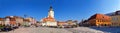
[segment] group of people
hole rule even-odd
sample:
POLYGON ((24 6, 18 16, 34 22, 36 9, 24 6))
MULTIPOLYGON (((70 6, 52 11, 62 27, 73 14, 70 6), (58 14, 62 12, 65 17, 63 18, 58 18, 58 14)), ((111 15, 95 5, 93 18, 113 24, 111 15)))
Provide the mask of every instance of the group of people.
POLYGON ((15 25, 2 25, 1 24, 0 29, 1 32, 6 31, 6 32, 19 28, 19 26, 15 25))

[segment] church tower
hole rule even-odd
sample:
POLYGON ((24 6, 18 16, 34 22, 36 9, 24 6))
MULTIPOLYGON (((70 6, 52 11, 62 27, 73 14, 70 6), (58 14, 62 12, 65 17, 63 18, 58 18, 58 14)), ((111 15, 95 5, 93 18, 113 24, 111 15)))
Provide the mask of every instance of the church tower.
POLYGON ((51 5, 48 13, 48 17, 50 17, 54 18, 54 12, 52 7, 51 5))

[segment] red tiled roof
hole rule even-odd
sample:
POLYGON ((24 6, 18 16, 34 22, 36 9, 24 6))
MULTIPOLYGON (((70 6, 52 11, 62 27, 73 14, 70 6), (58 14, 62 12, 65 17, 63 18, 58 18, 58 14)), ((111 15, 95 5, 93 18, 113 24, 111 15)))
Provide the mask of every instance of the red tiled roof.
POLYGON ((110 19, 110 17, 103 14, 96 14, 92 16, 87 20, 94 19, 110 19))
POLYGON ((0 18, 0 21, 4 21, 4 18, 0 18))
POLYGON ((48 22, 46 21, 55 22, 55 19, 51 17, 46 17, 48 18, 43 18, 43 22, 48 22))

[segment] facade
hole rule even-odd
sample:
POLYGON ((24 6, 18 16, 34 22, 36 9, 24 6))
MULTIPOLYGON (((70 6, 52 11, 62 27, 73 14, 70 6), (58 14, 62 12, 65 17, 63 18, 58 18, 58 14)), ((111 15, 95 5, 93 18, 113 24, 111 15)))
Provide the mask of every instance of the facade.
POLYGON ((22 24, 23 22, 23 18, 18 16, 6 16, 5 19, 5 25, 13 25, 22 24))
POLYGON ((91 27, 92 26, 110 26, 111 24, 111 17, 101 14, 96 14, 92 16, 88 19, 88 21, 91 27))
POLYGON ((68 23, 66 22, 57 22, 57 25, 60 26, 68 25, 68 23))
POLYGON ((112 20, 111 19, 112 25, 113 26, 120 26, 120 15, 115 15, 117 16, 111 16, 111 18, 112 20))
POLYGON ((42 26, 57 26, 57 22, 44 22, 43 21, 42 26))
POLYGON ((67 25, 77 25, 77 21, 67 20, 69 21, 65 21, 69 24, 67 25))
POLYGON ((22 24, 23 22, 23 20, 24 18, 16 16, 15 17, 16 23, 18 24, 22 24))
POLYGON ((31 24, 29 19, 25 19, 23 20, 24 22, 23 21, 22 26, 30 26, 31 24))
POLYGON ((55 19, 54 18, 54 12, 52 8, 52 6, 50 6, 50 9, 48 13, 48 17, 44 18, 41 20, 42 24, 42 26, 57 26, 57 23, 55 19))
POLYGON ((10 25, 10 19, 9 18, 5 18, 5 25, 10 25))
POLYGON ((9 25, 16 25, 16 20, 14 16, 7 16, 6 18, 5 16, 6 22, 6 24, 9 25))
POLYGON ((115 14, 111 16, 111 17, 112 21, 111 19, 112 25, 113 26, 120 26, 120 10, 118 11, 116 11, 115 14))
POLYGON ((58 27, 57 25, 57 27, 60 28, 64 28, 68 26, 68 23, 66 22, 57 22, 58 27))
POLYGON ((30 20, 28 21, 32 24, 35 24, 37 22, 34 18, 30 17, 24 19, 30 20))
POLYGON ((0 18, 0 25, 4 25, 5 23, 4 22, 4 18, 0 18))
POLYGON ((7 16, 4 18, 0 18, 0 23, 1 25, 5 24, 3 25, 15 26, 28 25, 35 24, 37 21, 35 19, 28 17, 30 18, 24 18, 17 16, 7 16))
POLYGON ((61 28, 69 28, 78 27, 78 26, 76 22, 78 21, 67 20, 69 21, 63 22, 57 22, 58 27, 61 28))

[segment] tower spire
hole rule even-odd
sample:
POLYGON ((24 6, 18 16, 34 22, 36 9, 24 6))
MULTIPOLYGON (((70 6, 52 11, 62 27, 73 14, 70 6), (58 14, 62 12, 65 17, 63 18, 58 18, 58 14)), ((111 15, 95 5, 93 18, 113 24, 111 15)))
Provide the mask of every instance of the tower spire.
POLYGON ((50 8, 49 12, 50 10, 53 11, 52 4, 55 3, 55 0, 51 0, 50 4, 50 8))
POLYGON ((49 11, 53 11, 52 5, 50 5, 50 7, 49 11))

